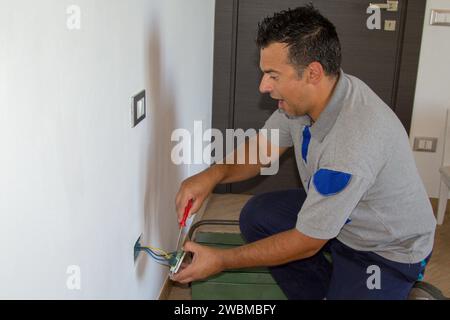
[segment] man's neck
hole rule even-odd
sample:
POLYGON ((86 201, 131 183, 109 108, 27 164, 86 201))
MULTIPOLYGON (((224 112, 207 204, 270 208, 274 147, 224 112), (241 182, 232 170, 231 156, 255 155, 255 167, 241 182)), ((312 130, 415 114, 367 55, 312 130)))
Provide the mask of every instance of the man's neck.
POLYGON ((340 77, 340 75, 338 75, 338 76, 327 81, 326 82, 323 87, 324 88, 319 91, 323 92, 318 95, 318 100, 316 103, 315 108, 314 106, 313 111, 308 114, 311 119, 312 124, 314 124, 318 119, 320 115, 325 109, 330 101, 340 77))

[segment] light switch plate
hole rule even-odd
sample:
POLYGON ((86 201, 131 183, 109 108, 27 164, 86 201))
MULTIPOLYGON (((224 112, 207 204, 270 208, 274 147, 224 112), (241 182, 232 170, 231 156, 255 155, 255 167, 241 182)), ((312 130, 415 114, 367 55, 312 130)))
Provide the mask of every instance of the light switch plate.
POLYGON ((140 122, 146 118, 146 91, 144 90, 132 97, 132 104, 131 108, 132 120, 132 126, 133 128, 137 126, 140 122))
POLYGON ((414 142, 413 151, 428 152, 436 152, 438 139, 437 138, 427 137, 415 137, 414 142))
POLYGON ((431 14, 430 23, 431 25, 450 26, 450 10, 431 9, 431 14))
POLYGON ((387 0, 388 7, 387 11, 394 11, 394 12, 398 11, 398 7, 399 1, 387 0))

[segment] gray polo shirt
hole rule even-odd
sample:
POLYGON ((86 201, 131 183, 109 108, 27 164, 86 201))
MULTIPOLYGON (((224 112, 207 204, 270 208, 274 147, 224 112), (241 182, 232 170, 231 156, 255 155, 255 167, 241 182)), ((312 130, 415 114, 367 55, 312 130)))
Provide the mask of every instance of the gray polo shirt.
POLYGON ((403 263, 417 263, 427 257, 432 250, 436 223, 428 197, 417 170, 407 135, 400 121, 391 109, 362 81, 341 71, 340 77, 329 103, 313 125, 308 116, 296 117, 289 117, 280 110, 275 111, 267 121, 264 128, 271 129, 279 129, 280 146, 287 147, 294 146, 298 169, 307 197, 299 213, 296 226, 299 231, 311 237, 321 239, 336 238, 355 250, 372 251, 387 259, 403 263))

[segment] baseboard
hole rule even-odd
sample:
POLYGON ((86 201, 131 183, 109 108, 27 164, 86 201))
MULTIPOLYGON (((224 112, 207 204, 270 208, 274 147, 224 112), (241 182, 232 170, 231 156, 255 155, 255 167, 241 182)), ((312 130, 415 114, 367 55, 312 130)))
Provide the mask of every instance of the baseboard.
MULTIPOLYGON (((168 274, 167 275, 158 297, 158 300, 168 300, 172 287, 172 280, 170 280, 170 278, 168 274)), ((205 212, 209 202, 210 198, 210 195, 204 202, 202 206, 196 214, 194 219, 192 223, 193 224, 201 220, 205 212)))
POLYGON ((169 295, 171 290, 172 285, 169 276, 167 276, 161 289, 160 293, 158 297, 158 300, 168 300, 169 295))

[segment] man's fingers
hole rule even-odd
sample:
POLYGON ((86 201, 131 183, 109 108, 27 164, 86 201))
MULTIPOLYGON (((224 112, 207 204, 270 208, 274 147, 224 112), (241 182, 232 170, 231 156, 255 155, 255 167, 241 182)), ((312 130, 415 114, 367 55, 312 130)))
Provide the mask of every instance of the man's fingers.
POLYGON ((180 223, 183 217, 185 210, 186 209, 188 205, 190 200, 193 200, 193 204, 191 209, 189 211, 188 218, 195 212, 198 210, 199 204, 199 200, 194 198, 194 196, 190 195, 182 197, 179 203, 177 203, 177 208, 178 222, 180 223))
POLYGON ((179 191, 176 196, 175 202, 176 206, 177 213, 179 212, 178 208, 180 207, 181 195, 179 191))
POLYGON ((184 211, 185 206, 187 205, 187 201, 183 200, 187 197, 184 196, 183 198, 182 196, 177 204, 176 211, 177 209, 178 222, 180 223, 183 217, 184 211))
POLYGON ((185 284, 187 284, 193 281, 195 279, 191 278, 186 278, 188 279, 185 279, 181 281, 180 282, 180 283, 185 284))
POLYGON ((193 201, 193 205, 192 208, 190 212, 190 215, 192 215, 192 214, 197 212, 200 208, 202 204, 204 199, 202 198, 197 198, 193 201))
POLYGON ((192 281, 195 277, 194 278, 194 273, 196 268, 195 263, 197 259, 197 257, 195 253, 201 246, 192 241, 188 241, 184 244, 183 249, 183 251, 188 252, 194 253, 194 255, 191 262, 189 263, 185 263, 188 265, 184 268, 180 268, 182 269, 176 274, 172 277, 172 280, 182 283, 187 283, 192 281))
POLYGON ((172 280, 182 283, 187 283, 191 281, 192 281, 193 277, 192 276, 192 265, 189 265, 184 269, 180 271, 176 274, 173 276, 172 280), (186 281, 190 279, 192 280, 188 281, 186 281))
POLYGON ((183 251, 188 252, 194 253, 194 260, 195 258, 195 253, 197 252, 200 247, 200 245, 192 241, 186 241, 186 242, 183 246, 183 251))
POLYGON ((189 266, 190 263, 186 262, 183 262, 180 266, 180 271, 185 269, 185 268, 189 266))
POLYGON ((177 208, 178 222, 181 222, 184 213, 185 203, 187 204, 187 201, 185 201, 186 196, 182 196, 177 204, 177 208))
POLYGON ((194 282, 194 278, 191 277, 187 278, 180 280, 173 280, 182 284, 188 284, 192 282, 193 280, 194 282))

